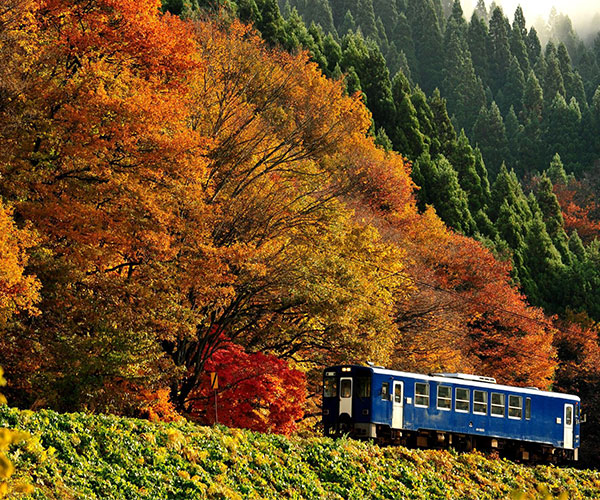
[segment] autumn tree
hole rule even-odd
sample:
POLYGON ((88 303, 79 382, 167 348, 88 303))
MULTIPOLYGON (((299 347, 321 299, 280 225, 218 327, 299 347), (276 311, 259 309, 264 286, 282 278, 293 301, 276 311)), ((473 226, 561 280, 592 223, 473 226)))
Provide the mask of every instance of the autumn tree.
POLYGON ((40 282, 34 277, 25 273, 28 257, 26 250, 35 244, 35 236, 30 230, 18 229, 13 221, 11 211, 0 202, 0 326, 4 325, 14 314, 21 312, 36 314, 39 310, 34 306, 39 299, 40 282))
POLYGON ((2 22, 1 52, 8 55, 2 95, 9 96, 0 107, 0 194, 14 206, 15 220, 28 222, 38 235, 38 249, 30 254, 29 265, 43 284, 40 307, 44 314, 13 327, 3 336, 1 349, 12 381, 11 387, 21 404, 33 403, 37 392, 58 408, 75 408, 100 396, 107 381, 118 379, 155 379, 168 371, 153 334, 158 330, 166 335, 179 327, 181 311, 171 308, 157 309, 156 303, 172 304, 169 263, 180 250, 176 240, 181 231, 176 221, 184 199, 189 211, 198 211, 192 189, 201 179, 201 165, 191 155, 201 147, 186 127, 185 80, 196 66, 189 29, 173 17, 159 15, 157 2, 97 2, 90 6, 59 1, 22 2, 17 9, 2 10, 2 16, 18 16, 15 22, 2 22), (151 294, 147 283, 157 283, 151 294), (187 197, 180 197, 186 183, 187 197))
POLYGON ((211 63, 193 85, 192 129, 212 142, 205 155, 207 166, 206 204, 210 207, 210 242, 231 274, 227 290, 230 296, 208 302, 205 295, 190 289, 188 306, 199 320, 191 335, 181 335, 163 344, 176 364, 185 368, 185 376, 173 386, 179 406, 186 407, 190 393, 200 383, 206 362, 219 347, 222 335, 255 351, 274 352, 280 356, 322 363, 336 352, 385 359, 387 346, 373 342, 377 331, 393 331, 390 315, 392 293, 402 293, 401 250, 379 242, 379 236, 363 223, 353 222, 339 196, 349 192, 374 162, 390 163, 365 135, 371 122, 358 96, 346 97, 343 82, 326 80, 304 54, 294 56, 267 49, 249 29, 234 23, 226 32, 207 22, 197 27, 200 56, 211 63), (398 270, 396 280, 380 281, 376 263, 398 270))
POLYGON ((232 427, 248 428, 260 432, 289 434, 295 431, 304 414, 304 407, 306 400, 306 377, 302 372, 289 367, 286 362, 274 356, 260 353, 248 353, 240 345, 224 341, 206 363, 206 371, 218 375, 218 389, 212 391, 207 373, 191 396, 193 416, 206 424, 214 424, 217 417, 219 423, 232 427))

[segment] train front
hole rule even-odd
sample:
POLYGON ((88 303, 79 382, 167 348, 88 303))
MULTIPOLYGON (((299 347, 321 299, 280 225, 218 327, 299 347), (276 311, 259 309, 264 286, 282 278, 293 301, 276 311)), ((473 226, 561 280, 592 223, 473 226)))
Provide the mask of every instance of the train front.
POLYGON ((369 367, 361 366, 351 366, 347 365, 330 367, 324 370, 323 379, 323 392, 322 419, 325 436, 337 436, 345 434, 359 438, 375 437, 374 426, 371 422, 372 409, 371 390, 373 370, 369 367))

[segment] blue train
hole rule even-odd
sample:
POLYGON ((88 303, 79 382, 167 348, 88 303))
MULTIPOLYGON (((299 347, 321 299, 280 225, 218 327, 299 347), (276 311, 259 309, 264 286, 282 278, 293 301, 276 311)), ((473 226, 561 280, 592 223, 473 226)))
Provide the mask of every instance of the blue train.
POLYGON ((577 460, 580 443, 580 400, 577 396, 542 391, 534 388, 522 388, 497 384, 493 378, 455 373, 443 373, 427 375, 394 371, 369 364, 369 366, 348 365, 328 367, 324 371, 322 417, 325 435, 336 436, 347 434, 354 438, 373 439, 383 444, 399 444, 415 447, 453 447, 460 450, 497 450, 502 456, 525 461, 559 462, 577 460))

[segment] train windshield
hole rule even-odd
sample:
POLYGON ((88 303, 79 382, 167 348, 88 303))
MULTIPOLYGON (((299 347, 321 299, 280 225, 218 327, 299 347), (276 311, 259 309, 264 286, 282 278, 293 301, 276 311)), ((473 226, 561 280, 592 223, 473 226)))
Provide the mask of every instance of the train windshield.
POLYGON ((337 378, 334 376, 324 376, 324 392, 323 394, 324 398, 329 398, 337 396, 337 378))
POLYGON ((371 387, 371 382, 369 378, 365 377, 359 377, 356 379, 355 390, 355 396, 362 398, 366 398, 370 397, 371 387))

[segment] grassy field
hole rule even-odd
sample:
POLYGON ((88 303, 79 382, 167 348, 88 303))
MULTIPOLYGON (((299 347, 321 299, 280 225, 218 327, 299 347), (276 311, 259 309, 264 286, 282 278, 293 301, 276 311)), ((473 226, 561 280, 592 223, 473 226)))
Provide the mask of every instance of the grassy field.
POLYGON ((202 427, 186 422, 167 424, 115 417, 80 414, 60 414, 50 411, 29 412, 0 407, 0 425, 29 432, 31 439, 11 448, 11 456, 17 468, 14 480, 33 484, 35 493, 22 498, 49 499, 146 499, 150 500, 241 499, 251 498, 364 499, 374 498, 411 499, 519 499, 536 498, 587 499, 600 498, 600 472, 569 469, 550 466, 527 467, 503 460, 490 459, 478 453, 458 454, 452 451, 410 450, 403 448, 382 448, 372 444, 345 439, 283 437, 221 427, 202 427))

